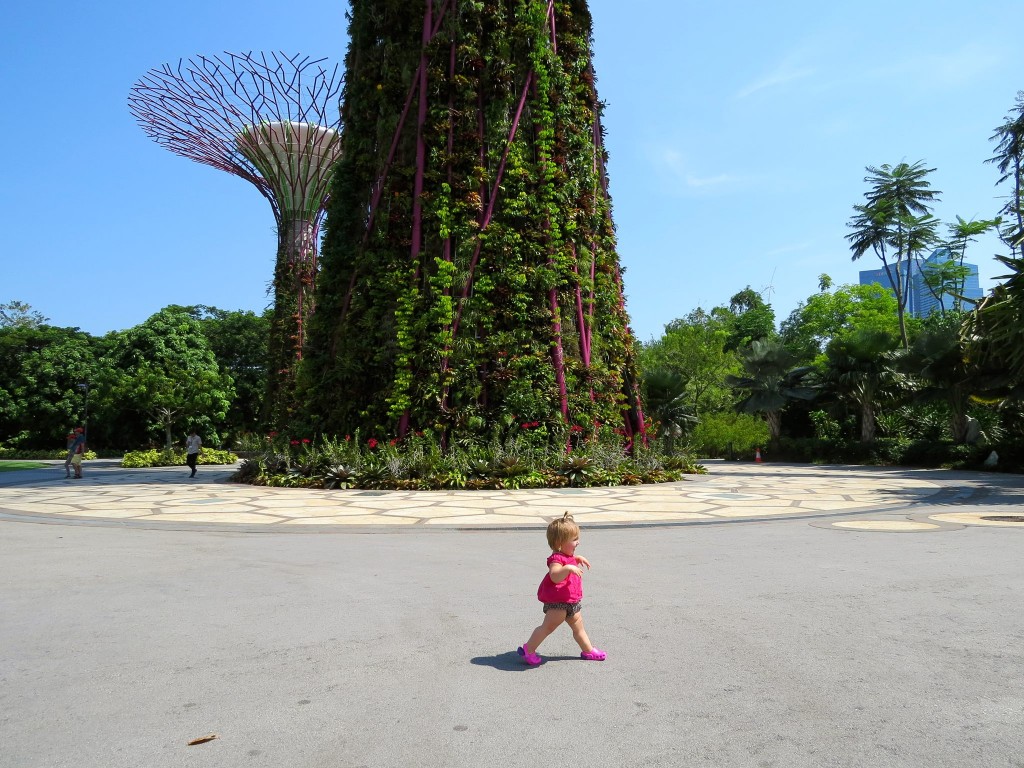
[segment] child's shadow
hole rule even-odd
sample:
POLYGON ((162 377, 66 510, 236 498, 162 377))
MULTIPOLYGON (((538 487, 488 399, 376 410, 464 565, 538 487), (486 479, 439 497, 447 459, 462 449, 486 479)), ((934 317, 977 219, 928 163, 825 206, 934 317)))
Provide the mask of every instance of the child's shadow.
MULTIPOLYGON (((470 660, 472 664, 480 666, 487 666, 502 671, 509 671, 518 672, 537 668, 526 664, 521 656, 515 650, 491 656, 483 656, 475 657, 470 660)), ((544 661, 540 666, 553 661, 563 661, 578 660, 578 657, 568 656, 544 656, 544 661)))

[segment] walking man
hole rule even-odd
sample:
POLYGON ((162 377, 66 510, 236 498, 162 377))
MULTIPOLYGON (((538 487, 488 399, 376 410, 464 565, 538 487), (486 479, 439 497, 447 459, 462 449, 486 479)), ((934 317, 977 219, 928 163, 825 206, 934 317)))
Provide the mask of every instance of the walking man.
POLYGON ((185 443, 186 449, 186 456, 187 464, 191 470, 190 478, 194 478, 196 474, 198 457, 202 442, 195 429, 193 428, 185 443))

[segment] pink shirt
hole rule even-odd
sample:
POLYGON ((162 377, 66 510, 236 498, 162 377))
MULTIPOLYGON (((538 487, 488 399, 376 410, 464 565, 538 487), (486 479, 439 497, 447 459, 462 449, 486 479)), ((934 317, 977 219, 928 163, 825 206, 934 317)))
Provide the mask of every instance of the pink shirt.
MULTIPOLYGON (((539 585, 537 596, 540 601, 546 603, 574 603, 582 600, 582 581, 580 576, 571 572, 564 580, 556 584, 547 573, 539 585)), ((567 556, 555 551, 547 560, 548 567, 553 563, 557 563, 569 565, 578 565, 575 557, 567 556)))

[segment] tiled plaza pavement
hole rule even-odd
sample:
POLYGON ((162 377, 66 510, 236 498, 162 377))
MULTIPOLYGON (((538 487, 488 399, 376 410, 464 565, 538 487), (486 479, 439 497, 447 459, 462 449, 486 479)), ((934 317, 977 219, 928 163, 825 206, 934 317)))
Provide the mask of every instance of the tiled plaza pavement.
POLYGON ((201 467, 197 479, 189 479, 185 467, 126 471, 112 461, 87 462, 83 480, 65 480, 62 466, 22 472, 0 473, 0 519, 167 528, 298 531, 352 530, 352 525, 382 531, 414 526, 458 528, 539 526, 569 510, 582 525, 709 524, 747 520, 808 519, 816 525, 856 531, 921 532, 956 529, 966 524, 1023 526, 1012 520, 1013 505, 983 513, 952 508, 987 495, 991 482, 1012 493, 1024 493, 1024 477, 894 468, 707 462, 709 474, 665 484, 626 487, 503 491, 391 491, 288 489, 254 487, 226 482, 233 468, 201 467))

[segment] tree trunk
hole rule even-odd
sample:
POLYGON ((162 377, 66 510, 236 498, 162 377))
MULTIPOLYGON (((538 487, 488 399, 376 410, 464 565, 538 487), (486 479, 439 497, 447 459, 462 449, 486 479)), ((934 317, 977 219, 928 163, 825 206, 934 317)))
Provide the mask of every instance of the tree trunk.
POLYGON ((962 444, 966 442, 968 427, 968 417, 965 411, 957 405, 951 404, 951 431, 954 444, 962 444))
POLYGON ((765 414, 769 430, 770 441, 774 443, 779 440, 781 433, 781 411, 770 411, 765 414))
POLYGON ((876 421, 874 408, 872 402, 866 402, 862 404, 861 439, 861 443, 869 443, 874 441, 876 436, 876 421))

